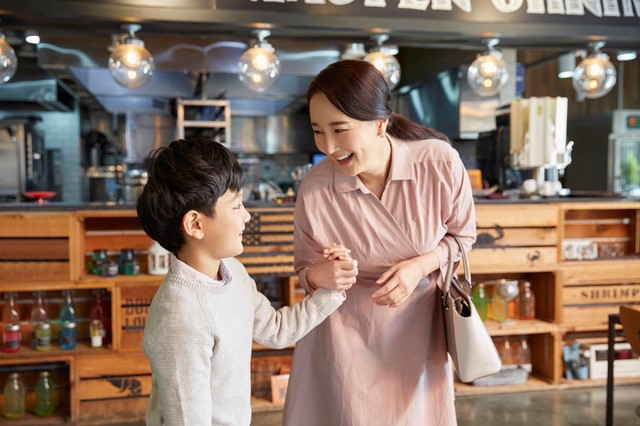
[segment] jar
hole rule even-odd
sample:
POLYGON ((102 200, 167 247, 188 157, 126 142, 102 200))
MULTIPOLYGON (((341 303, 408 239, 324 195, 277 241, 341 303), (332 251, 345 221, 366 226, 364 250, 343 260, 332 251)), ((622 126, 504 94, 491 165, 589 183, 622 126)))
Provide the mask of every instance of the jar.
POLYGON ((20 324, 9 324, 5 326, 4 335, 4 348, 5 352, 10 353, 14 353, 19 351, 20 349, 22 339, 21 328, 20 324))
POLYGON ((123 249, 120 254, 119 272, 124 275, 135 275, 139 274, 140 269, 140 265, 136 258, 134 249, 123 249))
POLYGON ((36 340, 36 350, 41 351, 49 351, 51 348, 51 324, 48 322, 39 322, 36 326, 35 334, 36 340))
POLYGON ((103 265, 108 262, 108 257, 106 249, 94 249, 92 260, 93 260, 92 273, 96 275, 102 275, 103 265))

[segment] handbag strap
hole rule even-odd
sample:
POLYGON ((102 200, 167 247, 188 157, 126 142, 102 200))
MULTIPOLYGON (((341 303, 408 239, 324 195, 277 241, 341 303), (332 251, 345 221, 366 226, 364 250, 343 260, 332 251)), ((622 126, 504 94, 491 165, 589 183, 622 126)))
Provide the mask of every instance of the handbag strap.
MULTIPOLYGON (((445 294, 449 291, 454 274, 454 263, 455 252, 453 244, 450 239, 445 237, 444 239, 449 249, 449 258, 448 265, 443 285, 443 291, 445 294)), ((468 288, 464 290, 471 294, 471 276, 469 264, 466 251, 460 239, 454 235, 448 234, 446 235, 452 237, 457 244, 460 250, 461 257, 464 273, 464 282, 468 288)))

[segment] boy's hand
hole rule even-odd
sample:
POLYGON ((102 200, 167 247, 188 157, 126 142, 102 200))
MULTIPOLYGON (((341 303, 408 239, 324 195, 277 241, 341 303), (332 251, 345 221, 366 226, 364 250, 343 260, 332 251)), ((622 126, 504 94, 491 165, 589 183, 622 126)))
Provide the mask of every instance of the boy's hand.
POLYGON ((313 289, 321 288, 325 288, 337 291, 343 291, 347 290, 355 283, 358 272, 357 261, 351 258, 350 251, 340 244, 332 244, 323 250, 323 254, 309 269, 306 276, 309 284, 313 289))

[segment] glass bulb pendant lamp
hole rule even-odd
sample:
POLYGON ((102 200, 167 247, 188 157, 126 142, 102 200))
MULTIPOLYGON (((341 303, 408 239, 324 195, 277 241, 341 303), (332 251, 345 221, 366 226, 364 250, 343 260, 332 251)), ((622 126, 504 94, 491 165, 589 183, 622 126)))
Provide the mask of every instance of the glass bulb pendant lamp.
POLYGON ((375 66, 383 75, 391 91, 399 84, 401 74, 401 67, 398 61, 392 53, 392 48, 381 45, 390 38, 385 34, 378 34, 371 37, 376 41, 378 45, 364 57, 364 60, 375 66))
POLYGON ((109 72, 117 83, 128 89, 139 89, 148 83, 151 79, 155 70, 155 66, 153 58, 149 51, 144 47, 144 42, 135 36, 135 32, 141 28, 140 25, 134 24, 126 26, 130 33, 118 37, 110 48, 111 52, 108 63, 109 72))
POLYGON ((254 92, 264 92, 274 86, 280 75, 281 68, 279 58, 274 54, 275 50, 271 44, 266 41, 266 37, 271 35, 270 30, 257 30, 251 33, 257 37, 257 41, 239 57, 238 68, 238 76, 241 83, 254 92))
POLYGON ((14 75, 17 69, 18 63, 18 59, 14 50, 10 44, 6 41, 4 35, 0 33, 0 84, 8 82, 14 75))
POLYGON ((467 79, 470 86, 475 93, 481 96, 496 96, 507 83, 509 79, 508 69, 501 52, 493 47, 498 44, 499 39, 492 39, 487 42, 487 50, 476 58, 469 67, 467 71, 467 79))
POLYGON ((580 94, 587 98, 598 98, 603 96, 610 92, 615 85, 617 76, 616 70, 605 53, 600 52, 600 48, 604 46, 604 42, 596 42, 589 45, 594 49, 575 69, 572 82, 575 90, 580 94))

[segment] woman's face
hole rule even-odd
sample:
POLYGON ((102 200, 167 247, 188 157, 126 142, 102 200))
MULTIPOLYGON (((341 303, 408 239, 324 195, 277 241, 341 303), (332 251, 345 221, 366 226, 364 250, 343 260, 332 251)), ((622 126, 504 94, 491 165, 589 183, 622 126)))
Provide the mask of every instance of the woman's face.
POLYGON ((381 165, 386 163, 385 144, 388 144, 385 135, 386 127, 388 120, 361 121, 351 118, 336 108, 321 91, 311 97, 309 105, 311 123, 317 148, 337 164, 340 171, 347 176, 354 176, 363 173, 374 173, 381 165))

